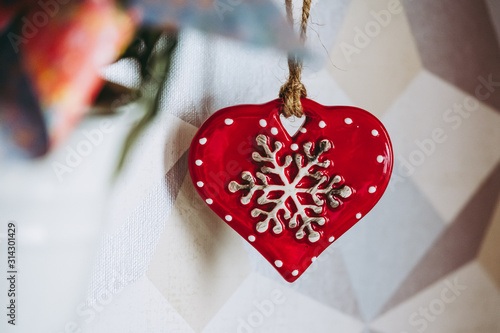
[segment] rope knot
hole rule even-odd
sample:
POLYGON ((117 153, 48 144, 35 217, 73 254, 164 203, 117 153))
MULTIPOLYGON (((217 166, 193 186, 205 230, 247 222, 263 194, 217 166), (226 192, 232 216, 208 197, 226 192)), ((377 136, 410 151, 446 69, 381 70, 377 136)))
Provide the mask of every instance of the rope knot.
POLYGON ((283 102, 283 113, 286 117, 295 116, 300 118, 303 114, 303 110, 301 102, 301 98, 307 98, 307 92, 305 87, 303 83, 298 80, 293 80, 290 78, 280 89, 279 96, 283 102))

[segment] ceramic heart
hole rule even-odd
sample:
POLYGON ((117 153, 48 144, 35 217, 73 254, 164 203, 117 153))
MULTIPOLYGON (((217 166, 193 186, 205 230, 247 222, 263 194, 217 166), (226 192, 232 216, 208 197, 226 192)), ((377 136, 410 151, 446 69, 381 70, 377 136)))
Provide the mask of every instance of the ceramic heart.
POLYGON ((190 153, 190 171, 193 182, 199 194, 212 210, 262 254, 288 282, 294 282, 323 251, 371 210, 385 191, 392 171, 393 159, 391 143, 388 134, 379 120, 369 113, 359 108, 343 106, 326 107, 307 99, 301 100, 306 118, 300 130, 292 138, 280 120, 281 99, 261 105, 239 105, 220 110, 208 119, 199 130, 193 140, 190 153))

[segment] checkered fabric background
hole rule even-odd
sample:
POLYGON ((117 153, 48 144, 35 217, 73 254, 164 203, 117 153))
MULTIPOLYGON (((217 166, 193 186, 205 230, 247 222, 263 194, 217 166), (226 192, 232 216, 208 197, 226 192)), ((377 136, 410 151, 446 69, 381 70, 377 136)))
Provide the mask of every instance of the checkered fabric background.
MULTIPOLYGON (((26 276, 31 271, 44 285, 25 280, 25 308, 42 332, 65 332, 66 327, 75 327, 87 333, 121 332, 215 333, 238 332, 337 333, 491 333, 500 331, 500 0, 404 0, 401 9, 395 0, 313 0, 308 43, 317 52, 315 61, 306 62, 303 77, 310 98, 324 105, 355 105, 374 113, 387 127, 394 145, 395 167, 390 186, 377 206, 360 222, 324 252, 295 284, 286 283, 269 263, 213 213, 198 197, 188 173, 187 158, 190 142, 198 127, 217 109, 238 104, 260 104, 275 98, 287 75, 286 56, 276 50, 259 48, 192 30, 182 30, 171 79, 164 95, 161 114, 138 141, 125 169, 111 188, 108 181, 121 143, 134 118, 125 107, 123 115, 112 119, 115 129, 76 170, 59 183, 50 166, 51 161, 65 159, 64 147, 36 165, 4 170, 1 177, 0 208, 24 228, 26 276), (66 301, 47 303, 51 295, 66 301), (40 231, 45 220, 51 228, 40 231)), ((134 72, 123 63, 114 66, 115 79, 132 82, 134 72)), ((81 129, 95 129, 99 120, 87 120, 81 129)), ((81 137, 77 132, 67 145, 75 145, 81 137)))

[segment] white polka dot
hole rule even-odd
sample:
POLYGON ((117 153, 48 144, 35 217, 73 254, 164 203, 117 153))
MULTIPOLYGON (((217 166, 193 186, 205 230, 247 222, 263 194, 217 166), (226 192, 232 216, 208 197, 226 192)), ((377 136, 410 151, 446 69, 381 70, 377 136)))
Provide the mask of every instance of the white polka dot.
POLYGON ((332 235, 329 239, 329 242, 333 242, 335 239, 332 235))
POLYGON ((307 129, 305 128, 301 128, 300 131, 302 133, 306 133, 307 131, 307 129))
POLYGON ((371 186, 370 188, 369 186, 368 192, 371 193, 375 193, 376 191, 376 187, 375 186, 371 186))
POLYGON ((254 235, 250 235, 248 238, 248 239, 250 242, 254 242, 256 239, 254 235))
POLYGON ((294 270, 292 273, 293 276, 297 276, 299 272, 298 270, 294 270))
POLYGON ((233 217, 230 215, 226 215, 225 218, 225 220, 229 222, 232 221, 233 217))
POLYGON ((300 148, 299 147, 298 145, 294 143, 294 144, 291 145, 291 149, 294 151, 296 151, 300 148))
POLYGON ((384 157, 382 155, 378 155, 377 157, 377 161, 378 163, 382 163, 384 161, 384 157))
POLYGON ((272 127, 274 128, 271 128, 271 132, 273 135, 277 135, 278 133, 278 129, 276 127, 272 127))
POLYGON ((202 160, 199 160, 199 159, 195 161, 195 163, 197 166, 201 166, 203 164, 202 160))
POLYGON ((213 205, 213 200, 210 198, 209 198, 205 200, 207 204, 211 205, 212 203, 213 205))
POLYGON ((204 184, 202 181, 198 181, 197 184, 197 186, 201 188, 202 186, 203 188, 204 184))
POLYGON ((325 128, 326 127, 326 123, 324 121, 320 121, 319 123, 319 127, 321 128, 325 128))
POLYGON ((344 122, 349 125, 353 123, 352 119, 350 118, 345 118, 344 122))
POLYGON ((311 258, 311 262, 315 262, 317 258, 316 256, 315 256, 311 258))
POLYGON ((201 145, 205 145, 207 142, 207 138, 201 138, 199 141, 199 142, 201 145))
POLYGON ((375 130, 372 130, 371 134, 374 136, 378 136, 379 134, 379 132, 378 131, 374 129, 375 130))
POLYGON ((267 125, 267 121, 265 119, 261 119, 259 122, 260 126, 262 127, 266 127, 267 125))
POLYGON ((363 216, 362 215, 361 213, 357 213, 356 216, 357 219, 359 219, 363 216))
POLYGON ((233 119, 228 118, 226 119, 225 120, 225 124, 228 125, 232 125, 234 121, 233 120, 233 119))
POLYGON ((274 262, 276 267, 278 267, 278 268, 283 266, 283 262, 281 260, 277 260, 274 262))

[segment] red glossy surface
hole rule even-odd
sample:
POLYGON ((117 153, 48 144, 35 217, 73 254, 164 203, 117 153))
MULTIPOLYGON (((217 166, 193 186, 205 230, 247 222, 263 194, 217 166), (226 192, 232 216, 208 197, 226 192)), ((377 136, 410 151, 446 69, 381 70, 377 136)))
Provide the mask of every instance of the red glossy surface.
MULTIPOLYGON (((392 148, 388 134, 379 120, 369 113, 359 108, 343 106, 326 107, 307 99, 302 99, 306 120, 302 128, 294 137, 290 137, 282 125, 279 116, 281 101, 277 100, 261 105, 243 105, 230 107, 217 112, 204 123, 195 136, 191 145, 189 166, 193 183, 202 198, 210 203, 209 207, 262 254, 288 282, 294 282, 323 251, 371 210, 386 189, 392 171, 393 159, 392 148), (252 217, 251 211, 256 208, 268 211, 272 210, 274 204, 260 205, 256 200, 263 192, 258 190, 246 206, 239 201, 249 190, 241 190, 233 193, 227 188, 230 182, 247 183, 241 176, 242 171, 248 171, 254 176, 265 166, 271 166, 269 162, 257 162, 252 159, 253 151, 265 156, 263 147, 256 144, 256 137, 263 133, 274 151, 275 141, 283 142, 283 148, 276 154, 282 165, 286 156, 305 155, 303 144, 309 142, 313 143, 313 151, 317 153, 320 140, 327 139, 334 147, 321 155, 320 161, 331 160, 331 166, 324 168, 313 166, 310 173, 320 172, 330 180, 336 175, 343 177, 343 183, 353 189, 353 194, 347 198, 340 198, 340 207, 333 208, 327 204, 323 205, 320 214, 308 209, 307 214, 313 217, 323 216, 327 222, 323 225, 312 224, 314 230, 320 234, 320 240, 311 243, 307 236, 297 240, 296 233, 298 227, 290 228, 283 210, 279 212, 278 218, 284 230, 279 235, 272 232, 273 223, 266 232, 259 233, 256 229, 257 222, 264 220, 263 216, 252 217), (292 150, 292 144, 298 144, 298 150, 292 150), (375 192, 370 194, 369 187, 375 187, 375 192), (226 215, 231 216, 231 221, 227 221, 226 215), (277 259, 283 263, 275 265, 277 259)), ((297 173, 298 167, 293 162, 286 172, 288 179, 297 173)), ((307 176, 299 186, 308 187, 318 182, 307 176)), ((300 202, 314 204, 311 198, 301 194, 300 202)), ((267 175, 269 183, 280 184, 279 180, 273 175, 267 175)), ((287 205, 293 214, 297 207, 287 201, 287 205)), ((274 199, 281 194, 275 192, 269 198, 274 199)), ((327 182, 319 188, 326 186, 327 182)))

